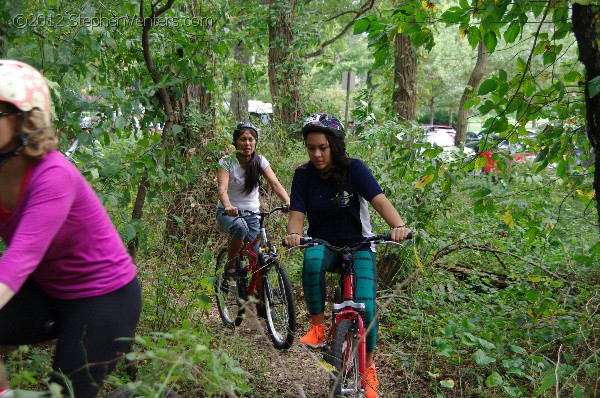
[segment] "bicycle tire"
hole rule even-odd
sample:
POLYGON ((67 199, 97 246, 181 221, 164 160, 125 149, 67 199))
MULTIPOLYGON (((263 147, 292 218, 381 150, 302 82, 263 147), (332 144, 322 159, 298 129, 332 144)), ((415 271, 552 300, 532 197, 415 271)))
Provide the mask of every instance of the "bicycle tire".
POLYGON ((263 301, 265 306, 267 330, 276 349, 288 349, 293 343, 296 331, 296 312, 295 297, 291 281, 288 272, 280 263, 277 259, 272 259, 272 263, 263 276, 264 294, 263 301))
POLYGON ((354 327, 354 322, 349 319, 343 319, 336 325, 334 337, 328 359, 331 365, 335 368, 330 381, 330 391, 333 391, 335 397, 343 396, 346 397, 358 397, 362 396, 361 381, 359 366, 358 341, 355 336, 354 327))
POLYGON ((243 320, 245 309, 240 293, 240 286, 236 283, 236 288, 231 288, 231 281, 224 281, 225 265, 228 257, 227 248, 222 248, 217 257, 215 272, 215 294, 218 311, 221 318, 224 324, 229 327, 239 326, 243 320))

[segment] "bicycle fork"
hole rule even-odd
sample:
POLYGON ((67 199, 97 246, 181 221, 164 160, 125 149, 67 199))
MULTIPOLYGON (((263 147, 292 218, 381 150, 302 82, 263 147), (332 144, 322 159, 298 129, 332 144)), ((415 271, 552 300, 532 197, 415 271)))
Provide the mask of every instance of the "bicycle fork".
POLYGON ((363 375, 366 374, 366 331, 365 327, 366 319, 366 308, 364 303, 359 303, 354 301, 355 283, 355 276, 351 272, 342 276, 342 281, 341 285, 342 289, 342 302, 333 304, 333 323, 332 334, 335 330, 335 326, 343 319, 348 319, 352 321, 354 326, 354 336, 358 343, 358 350, 357 354, 359 359, 359 372, 361 376, 361 387, 364 392, 365 387, 363 375))

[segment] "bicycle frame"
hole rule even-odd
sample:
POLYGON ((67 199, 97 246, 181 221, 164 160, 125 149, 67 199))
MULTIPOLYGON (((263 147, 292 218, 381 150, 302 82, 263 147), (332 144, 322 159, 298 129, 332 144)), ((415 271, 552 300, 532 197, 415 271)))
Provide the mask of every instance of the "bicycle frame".
MULTIPOLYGON (((356 326, 356 337, 358 342, 359 370, 360 374, 366 374, 366 330, 364 326, 364 319, 362 314, 365 314, 365 304, 355 302, 355 293, 356 289, 355 280, 355 276, 353 270, 353 262, 355 251, 351 253, 344 253, 340 262, 341 266, 340 286, 342 303, 333 303, 333 307, 332 326, 330 330, 330 338, 333 338, 337 324, 344 319, 348 319, 354 322, 356 326)), ((364 381, 361 377, 361 389, 365 389, 364 381)))
MULTIPOLYGON (((359 248, 369 243, 378 244, 383 243, 401 245, 390 240, 390 234, 383 234, 368 238, 359 244, 348 247, 336 247, 323 240, 310 238, 302 238, 299 247, 308 247, 323 244, 340 255, 336 272, 341 272, 339 286, 341 295, 340 300, 333 303, 332 325, 329 334, 329 340, 333 340, 337 325, 343 320, 350 320, 354 326, 354 335, 358 343, 357 351, 358 357, 359 373, 362 375, 366 374, 366 333, 365 324, 366 308, 364 303, 359 303, 355 301, 356 285, 356 279, 353 268, 353 263, 355 255, 359 248)), ((364 393, 366 386, 366 380, 361 376, 360 381, 361 392, 364 393)), ((407 237, 407 239, 412 239, 412 234, 407 237)), ((345 357, 343 361, 345 364, 345 357)))
POLYGON ((267 217, 274 212, 287 210, 286 206, 279 206, 268 211, 256 212, 240 210, 238 217, 242 218, 254 216, 258 216, 259 220, 259 233, 257 237, 248 243, 244 244, 237 256, 239 261, 242 261, 242 256, 246 256, 250 263, 242 269, 246 273, 250 272, 251 276, 250 283, 247 288, 247 295, 255 294, 259 280, 261 268, 267 264, 260 264, 263 258, 262 254, 268 253, 274 256, 277 254, 276 249, 268 239, 266 229, 264 222, 267 217), (258 244, 259 246, 258 255, 253 249, 258 244))

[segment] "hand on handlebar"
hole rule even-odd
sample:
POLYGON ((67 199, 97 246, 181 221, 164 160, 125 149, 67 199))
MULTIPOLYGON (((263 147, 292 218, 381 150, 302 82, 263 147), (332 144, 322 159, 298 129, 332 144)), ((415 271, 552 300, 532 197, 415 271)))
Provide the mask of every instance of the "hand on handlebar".
POLYGON ((228 215, 233 217, 238 216, 238 211, 237 207, 231 205, 225 207, 225 213, 228 215))
POLYGON ((292 247, 300 245, 300 241, 302 237, 300 234, 296 233, 291 233, 293 234, 289 234, 284 237, 284 244, 287 248, 292 247))
POLYGON ((393 228, 390 234, 390 238, 392 241, 400 243, 401 242, 408 238, 411 233, 411 232, 410 228, 404 226, 400 228, 393 228))

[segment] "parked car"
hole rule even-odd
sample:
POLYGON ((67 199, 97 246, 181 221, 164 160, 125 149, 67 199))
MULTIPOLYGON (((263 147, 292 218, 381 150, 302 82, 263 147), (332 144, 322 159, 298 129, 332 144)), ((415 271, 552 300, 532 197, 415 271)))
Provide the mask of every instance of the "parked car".
POLYGON ((461 157, 472 155, 475 151, 473 149, 466 147, 462 149, 454 145, 454 140, 448 133, 441 131, 436 131, 425 134, 425 142, 433 145, 441 147, 443 150, 441 157, 445 160, 451 161, 461 157))
POLYGON ((480 156, 487 158, 487 163, 481 170, 487 174, 498 172, 499 170, 497 163, 493 158, 494 153, 498 153, 507 158, 511 167, 513 163, 518 163, 523 164, 533 162, 537 155, 537 153, 531 148, 520 143, 510 143, 505 139, 498 144, 498 151, 493 151, 487 150, 482 152, 480 156))
POLYGON ((434 132, 443 132, 447 134, 453 139, 455 138, 456 134, 456 130, 451 126, 446 125, 430 124, 424 124, 423 126, 426 134, 428 134, 434 132))

